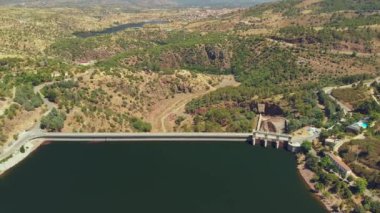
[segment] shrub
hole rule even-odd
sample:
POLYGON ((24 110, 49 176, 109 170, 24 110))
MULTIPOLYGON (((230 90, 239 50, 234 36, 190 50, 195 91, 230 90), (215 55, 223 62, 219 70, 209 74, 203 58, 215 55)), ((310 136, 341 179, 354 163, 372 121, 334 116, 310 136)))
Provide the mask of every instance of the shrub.
POLYGON ((130 122, 133 128, 139 132, 150 132, 152 128, 151 124, 143 121, 144 120, 142 120, 138 118, 134 117, 130 119, 130 122))
POLYGON ((35 110, 33 109, 37 108, 43 104, 43 101, 39 94, 35 94, 33 90, 33 86, 30 84, 26 84, 28 85, 21 85, 18 87, 17 87, 15 96, 14 101, 22 106, 25 110, 30 111, 35 110))
POLYGON ((56 131, 61 131, 64 126, 64 124, 66 117, 64 113, 60 112, 55 108, 49 113, 49 114, 41 119, 41 125, 40 125, 42 129, 46 129, 51 132, 56 131))

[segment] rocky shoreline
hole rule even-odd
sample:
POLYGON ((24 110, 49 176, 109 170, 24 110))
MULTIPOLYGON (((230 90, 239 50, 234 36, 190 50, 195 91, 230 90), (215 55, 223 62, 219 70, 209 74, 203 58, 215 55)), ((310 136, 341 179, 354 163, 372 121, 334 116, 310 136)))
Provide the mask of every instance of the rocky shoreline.
POLYGON ((335 204, 334 200, 329 199, 324 197, 322 193, 315 190, 314 183, 312 183, 312 178, 314 177, 315 173, 305 167, 305 162, 303 161, 297 165, 297 167, 299 174, 303 180, 304 182, 313 194, 313 195, 325 208, 328 212, 332 212, 333 210, 333 208, 332 208, 335 204))
POLYGON ((7 158, 3 159, 0 163, 0 176, 4 175, 7 171, 15 166, 26 158, 41 145, 42 145, 44 141, 40 140, 36 140, 28 142, 23 146, 23 148, 14 153, 13 153, 7 158))

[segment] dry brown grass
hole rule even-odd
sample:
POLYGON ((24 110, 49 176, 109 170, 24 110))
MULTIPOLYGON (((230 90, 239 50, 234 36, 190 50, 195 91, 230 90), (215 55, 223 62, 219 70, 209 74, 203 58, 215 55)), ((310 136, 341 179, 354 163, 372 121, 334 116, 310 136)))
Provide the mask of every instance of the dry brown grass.
POLYGON ((313 5, 322 1, 323 0, 305 0, 295 6, 298 8, 305 8, 313 5))
POLYGON ((5 119, 4 121, 4 125, 1 129, 1 130, 8 138, 7 142, 14 141, 13 136, 18 134, 31 128, 34 126, 36 121, 39 120, 43 113, 43 109, 41 108, 36 109, 36 110, 28 112, 23 110, 18 112, 16 116, 12 119, 5 119))
MULTIPOLYGON (((185 105, 188 102, 193 98, 197 97, 220 86, 236 85, 236 82, 231 77, 217 76, 198 74, 193 74, 187 71, 179 71, 172 74, 161 74, 149 72, 139 72, 135 73, 124 70, 121 76, 112 76, 101 73, 91 76, 86 76, 80 82, 80 90, 92 90, 100 88, 107 94, 103 95, 110 100, 99 103, 98 107, 104 110, 90 113, 83 113, 79 107, 75 107, 68 115, 65 124, 64 132, 80 131, 91 132, 100 131, 123 132, 133 131, 127 122, 121 124, 112 119, 124 115, 138 117, 153 124, 153 131, 163 131, 162 121, 169 132, 174 128, 170 114, 183 114, 185 105), (108 111, 113 112, 110 118, 105 115, 104 111, 108 111)), ((82 107, 90 104, 92 103, 82 103, 82 107)))
POLYGON ((364 87, 359 87, 357 88, 341 88, 332 90, 332 95, 340 101, 350 106, 350 107, 354 109, 358 107, 358 105, 364 101, 371 99, 370 91, 368 88, 364 87))

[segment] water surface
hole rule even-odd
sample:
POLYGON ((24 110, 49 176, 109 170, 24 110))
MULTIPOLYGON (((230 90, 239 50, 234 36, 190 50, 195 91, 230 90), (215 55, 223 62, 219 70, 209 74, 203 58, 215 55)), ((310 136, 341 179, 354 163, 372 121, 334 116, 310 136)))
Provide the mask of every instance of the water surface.
POLYGON ((93 31, 77 32, 73 33, 74 35, 82 38, 86 38, 96 36, 107 34, 115 33, 121 31, 131 28, 142 28, 145 26, 143 25, 152 24, 162 24, 167 23, 167 21, 161 20, 153 20, 151 21, 139 22, 135 23, 131 23, 123 24, 107 28, 103 30, 99 31, 93 31))
POLYGON ((26 160, 0 178, 0 211, 6 213, 117 213, 121 212, 144 213, 225 213, 264 212, 315 213, 326 212, 313 197, 297 174, 295 157, 287 151, 253 147, 240 143, 171 143, 106 143, 95 144, 73 143, 59 143, 42 146, 26 160))

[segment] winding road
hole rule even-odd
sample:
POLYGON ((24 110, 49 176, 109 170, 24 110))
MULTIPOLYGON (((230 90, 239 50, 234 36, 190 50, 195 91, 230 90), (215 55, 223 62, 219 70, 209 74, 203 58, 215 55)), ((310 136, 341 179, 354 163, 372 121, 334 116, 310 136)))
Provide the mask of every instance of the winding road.
MULTIPOLYGON (((349 88, 358 83, 358 82, 347 85, 332 87, 327 87, 323 88, 323 91, 333 100, 340 106, 344 113, 345 114, 352 111, 352 109, 332 96, 332 91, 335 89, 340 89, 349 88)), ((380 81, 380 77, 377 77, 377 78, 365 81, 362 83, 368 87, 370 87, 372 83, 380 81)), ((373 92, 371 93, 372 97, 380 106, 379 102, 373 94, 373 92)))
MULTIPOLYGON (((186 104, 192 100, 200 97, 216 90, 220 88, 231 86, 237 86, 241 84, 237 83, 232 76, 226 76, 217 86, 213 86, 208 84, 209 89, 207 91, 194 93, 190 94, 181 94, 177 95, 175 102, 167 106, 160 112, 154 115, 150 115, 147 120, 152 124, 153 128, 152 132, 171 132, 172 130, 167 127, 171 127, 169 119, 172 114, 178 115, 185 112, 185 108, 186 104)), ((162 104, 164 103, 159 103, 162 104)))
POLYGON ((14 102, 12 101, 15 97, 16 89, 16 87, 13 87, 12 92, 12 98, 10 99, 8 99, 4 102, 7 102, 2 106, 0 108, 0 116, 4 115, 6 109, 10 107, 10 105, 14 102))
MULTIPOLYGON (((38 136, 44 133, 44 132, 40 127, 40 123, 41 119, 39 119, 33 126, 33 127, 20 133, 17 140, 10 143, 4 146, 2 150, 0 150, 0 161, 5 158, 6 158, 16 151, 20 149, 26 142, 30 141, 30 138, 33 138, 38 136)), ((41 90, 46 86, 52 85, 53 84, 60 81, 54 81, 50 82, 46 82, 37 86, 33 87, 34 93, 38 94, 42 97, 44 105, 46 105, 47 109, 46 111, 41 117, 45 116, 50 113, 52 109, 57 107, 56 103, 51 102, 41 94, 41 90)), ((78 75, 74 78, 69 78, 61 81, 75 80, 86 75, 90 75, 93 71, 92 70, 80 74, 78 75)), ((13 93, 15 94, 16 87, 15 89, 14 87, 14 91, 13 93)))

